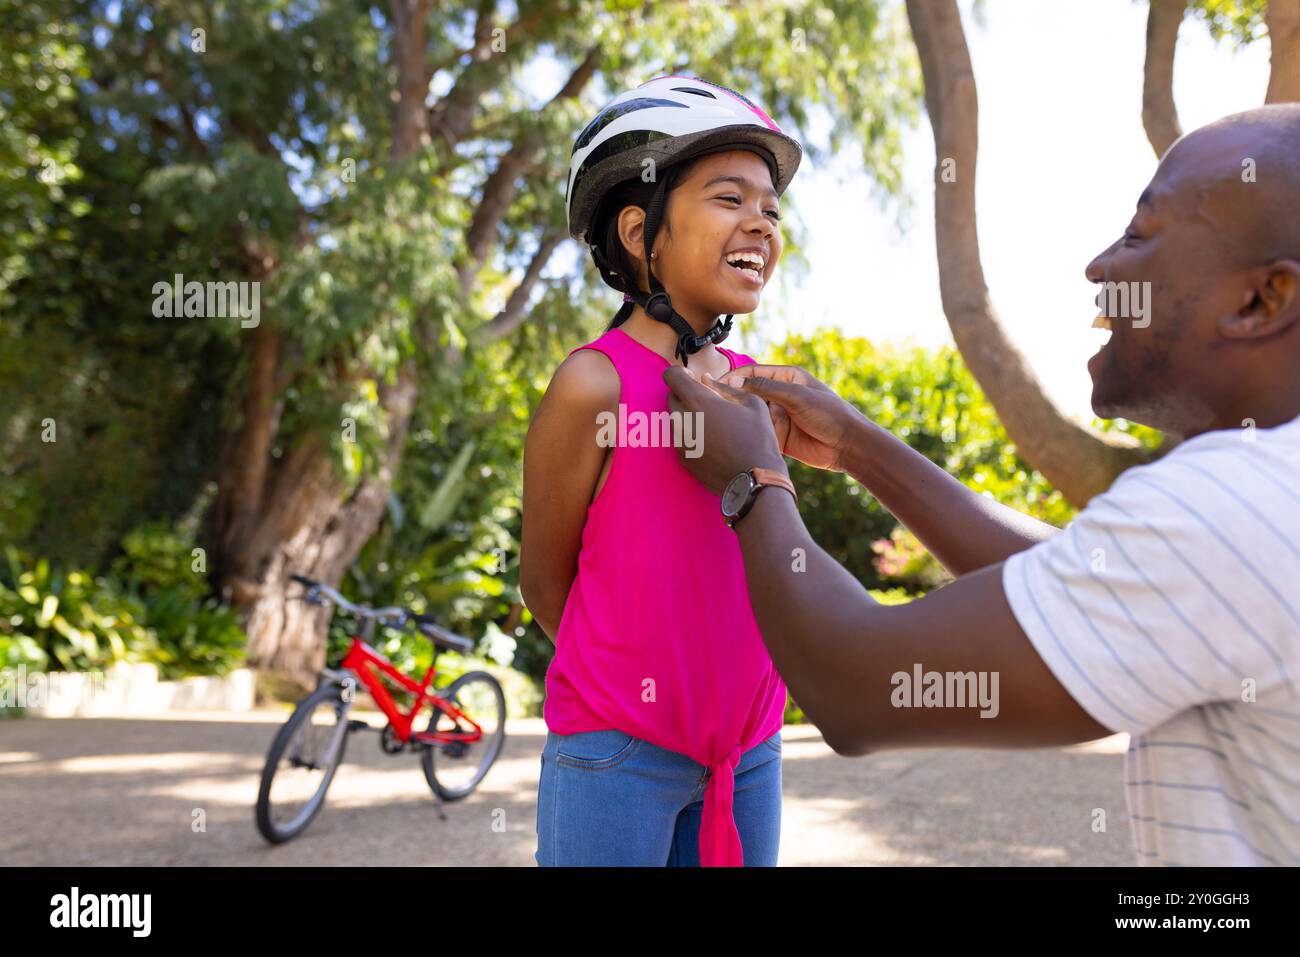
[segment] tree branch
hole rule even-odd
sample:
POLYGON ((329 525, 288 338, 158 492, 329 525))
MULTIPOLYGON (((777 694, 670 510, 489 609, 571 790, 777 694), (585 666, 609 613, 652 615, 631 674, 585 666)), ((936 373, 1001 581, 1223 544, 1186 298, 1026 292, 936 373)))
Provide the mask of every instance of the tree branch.
POLYGON ((538 248, 531 260, 523 278, 510 295, 504 308, 484 326, 480 334, 483 341, 494 341, 511 335, 524 321, 524 312, 531 294, 539 279, 542 271, 558 246, 568 237, 564 233, 545 234, 540 241, 538 248))
MULTIPOLYGON (((499 161, 497 166, 484 185, 480 202, 473 215, 467 234, 468 259, 457 266, 462 298, 467 296, 490 251, 496 231, 517 194, 522 175, 534 162, 544 143, 541 130, 531 127, 499 161)), ((591 48, 563 86, 539 112, 543 112, 562 100, 577 97, 596 72, 600 59, 600 49, 598 45, 591 48)))
POLYGON ((1121 434, 1103 434, 1067 418, 1045 393, 1027 360, 1008 336, 991 304, 980 257, 975 201, 978 118, 977 89, 956 0, 907 0, 906 7, 923 72, 926 104, 936 142, 935 223, 941 297, 944 310, 962 358, 994 406, 1008 434, 1025 460, 1039 471, 1073 503, 1080 506, 1107 487, 1124 468, 1145 460, 1147 455, 1134 438, 1121 434))
POLYGON ((1270 77, 1266 95, 1266 103, 1300 102, 1300 0, 1268 0, 1265 17, 1271 43, 1271 64, 1270 77))
POLYGON ((391 154, 394 159, 404 159, 413 155, 428 142, 428 118, 424 108, 424 102, 428 87, 428 76, 425 70, 426 37, 427 21, 431 0, 390 0, 393 28, 390 47, 392 59, 397 66, 398 76, 397 100, 394 113, 391 154))
POLYGON ((1161 156, 1182 134, 1173 94, 1173 75, 1176 46, 1179 30, 1186 11, 1187 0, 1150 0, 1146 34, 1146 55, 1144 69, 1142 118, 1145 132, 1157 156, 1161 156))

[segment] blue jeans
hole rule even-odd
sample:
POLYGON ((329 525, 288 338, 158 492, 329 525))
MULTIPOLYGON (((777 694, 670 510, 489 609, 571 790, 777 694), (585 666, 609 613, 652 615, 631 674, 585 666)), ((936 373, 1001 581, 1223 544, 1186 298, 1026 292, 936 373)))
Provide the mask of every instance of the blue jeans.
MULTIPOLYGON (((543 866, 699 866, 698 842, 709 769, 692 759, 617 730, 599 730, 563 736, 549 731, 542 756, 538 800, 536 863, 543 866)), ((781 731, 742 754, 735 772, 733 814, 743 851, 745 866, 776 866, 779 846, 781 807, 781 731)))

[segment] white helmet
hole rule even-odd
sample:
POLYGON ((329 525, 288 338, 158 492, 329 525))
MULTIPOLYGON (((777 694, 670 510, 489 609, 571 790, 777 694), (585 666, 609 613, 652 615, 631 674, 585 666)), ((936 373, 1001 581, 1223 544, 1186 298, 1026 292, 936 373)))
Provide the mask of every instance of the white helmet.
MULTIPOLYGON (((613 186, 644 174, 646 159, 653 160, 656 175, 670 166, 711 153, 740 149, 752 150, 767 162, 778 197, 785 192, 801 161, 802 147, 753 102, 732 90, 687 74, 657 77, 617 97, 607 104, 579 135, 573 146, 566 192, 566 213, 569 236, 588 245, 606 283, 624 292, 624 308, 614 320, 615 326, 627 317, 632 301, 641 305, 648 315, 672 326, 679 335, 678 353, 684 360, 708 342, 721 342, 731 329, 731 315, 700 337, 672 307, 671 301, 651 268, 646 269, 651 292, 647 297, 612 270, 599 246, 591 243, 590 230, 602 199, 613 186)), ((663 217, 663 180, 647 211, 644 240, 647 261, 663 217)))
POLYGON ((577 137, 572 152, 566 192, 566 208, 569 236, 584 243, 601 199, 617 183, 642 175, 646 158, 654 161, 656 170, 724 148, 753 148, 768 161, 777 195, 783 194, 802 160, 801 144, 783 132, 763 110, 739 93, 691 75, 660 76, 620 95, 607 104, 577 137))

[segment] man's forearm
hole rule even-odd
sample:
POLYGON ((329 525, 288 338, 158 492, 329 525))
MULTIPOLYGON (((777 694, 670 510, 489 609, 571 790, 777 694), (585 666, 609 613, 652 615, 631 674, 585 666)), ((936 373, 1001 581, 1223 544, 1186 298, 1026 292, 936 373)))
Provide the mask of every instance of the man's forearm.
POLYGON ((855 423, 846 448, 843 469, 872 493, 956 577, 1001 561, 1057 533, 1056 528, 978 494, 888 432, 864 418, 855 423))
POLYGON ((853 716, 860 713, 863 696, 874 675, 882 685, 881 702, 888 700, 888 675, 898 670, 901 651, 886 633, 876 641, 865 638, 873 633, 872 622, 884 608, 875 603, 856 579, 814 543, 808 533, 791 496, 780 488, 761 490, 751 509, 735 526, 743 552, 751 605, 769 654, 796 701, 834 749, 849 754, 859 739, 853 716))

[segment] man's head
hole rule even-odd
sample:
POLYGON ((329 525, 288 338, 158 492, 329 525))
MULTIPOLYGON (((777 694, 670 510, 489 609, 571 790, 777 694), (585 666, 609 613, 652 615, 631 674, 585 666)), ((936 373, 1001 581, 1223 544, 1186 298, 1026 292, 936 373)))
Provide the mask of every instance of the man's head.
POLYGON ((1284 104, 1232 115, 1182 137, 1164 156, 1123 236, 1088 264, 1086 278, 1102 286, 1099 302, 1113 329, 1110 342, 1089 361, 1095 413, 1104 417, 1122 417, 1185 435, 1241 425, 1244 418, 1276 423, 1300 415, 1300 104, 1284 104))

